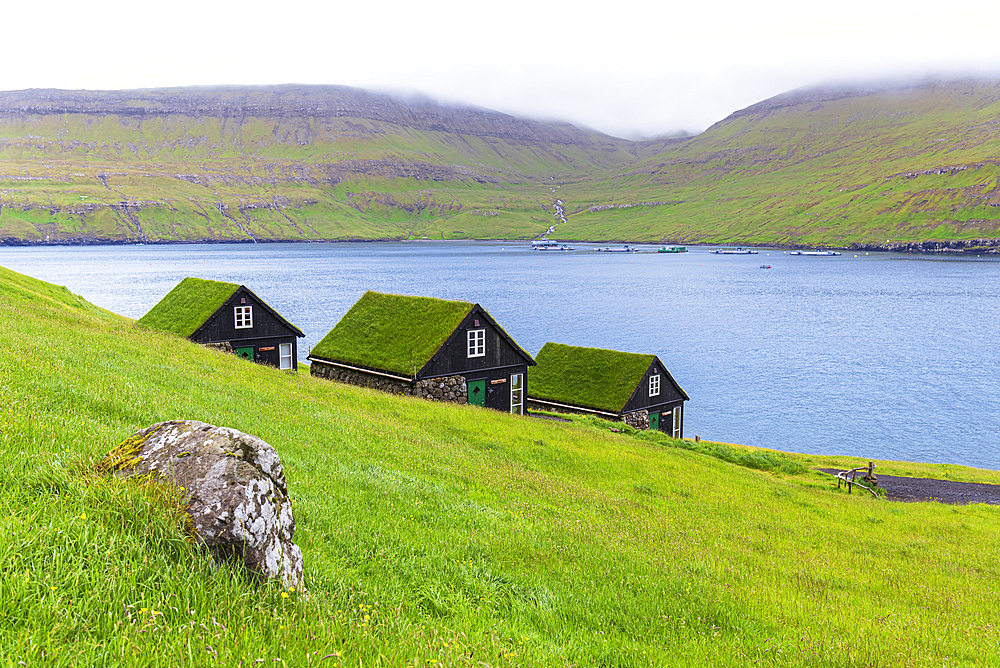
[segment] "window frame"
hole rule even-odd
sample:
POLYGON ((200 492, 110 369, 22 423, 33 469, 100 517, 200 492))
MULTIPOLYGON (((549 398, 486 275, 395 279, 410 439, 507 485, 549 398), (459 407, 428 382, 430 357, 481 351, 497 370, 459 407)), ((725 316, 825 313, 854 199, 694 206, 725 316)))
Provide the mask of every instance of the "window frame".
POLYGON ((293 359, 292 358, 293 352, 291 343, 278 343, 279 353, 279 369, 284 370, 290 370, 294 369, 293 359), (287 366, 282 366, 287 358, 288 364, 287 366), (285 353, 287 348, 287 356, 285 353))
POLYGON ((683 405, 675 407, 674 406, 672 418, 672 437, 676 439, 680 439, 682 434, 683 410, 683 405))
POLYGON ((520 415, 524 415, 524 374, 520 373, 515 373, 510 375, 510 413, 520 415), (515 402, 515 393, 518 393, 519 401, 515 402), (515 406, 517 409, 515 412, 515 406))
POLYGON ((235 329, 249 329, 253 328, 253 322, 252 305, 241 305, 234 307, 234 315, 235 329))
POLYGON ((661 383, 660 382, 660 374, 654 374, 649 376, 648 391, 648 396, 651 397, 659 396, 661 383))
POLYGON ((486 353, 486 346, 485 327, 478 329, 471 329, 467 331, 467 358, 485 357, 486 353))

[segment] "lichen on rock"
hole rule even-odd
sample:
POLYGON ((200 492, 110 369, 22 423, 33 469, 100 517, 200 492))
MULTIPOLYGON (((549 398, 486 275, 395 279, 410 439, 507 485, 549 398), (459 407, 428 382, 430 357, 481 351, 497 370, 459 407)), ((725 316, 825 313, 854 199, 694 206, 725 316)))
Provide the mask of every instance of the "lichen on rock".
POLYGON ((219 427, 196 421, 170 421, 153 425, 132 435, 109 453, 97 466, 98 470, 126 477, 151 475, 168 479, 188 497, 187 511, 197 536, 218 560, 240 565, 256 580, 279 578, 283 585, 303 589, 303 560, 301 550, 293 543, 294 523, 286 481, 279 457, 274 449, 261 439, 230 428, 219 427))

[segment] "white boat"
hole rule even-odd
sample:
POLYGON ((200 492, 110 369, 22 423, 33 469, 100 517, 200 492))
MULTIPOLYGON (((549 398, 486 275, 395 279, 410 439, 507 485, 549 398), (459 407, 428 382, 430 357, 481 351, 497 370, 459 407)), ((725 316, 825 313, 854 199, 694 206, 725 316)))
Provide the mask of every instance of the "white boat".
POLYGON ((637 252, 640 250, 626 245, 620 248, 616 247, 599 247, 595 249, 598 252, 625 253, 637 252))
POLYGON ((570 251, 574 249, 566 244, 561 244, 551 240, 532 241, 532 249, 542 251, 570 251))
POLYGON ((737 248, 727 248, 715 249, 709 252, 716 254, 723 254, 727 255, 740 254, 750 255, 759 253, 756 250, 739 247, 737 248))
POLYGON ((838 256, 842 254, 835 251, 817 249, 814 251, 791 251, 786 253, 790 255, 815 256, 825 257, 832 256, 838 256))

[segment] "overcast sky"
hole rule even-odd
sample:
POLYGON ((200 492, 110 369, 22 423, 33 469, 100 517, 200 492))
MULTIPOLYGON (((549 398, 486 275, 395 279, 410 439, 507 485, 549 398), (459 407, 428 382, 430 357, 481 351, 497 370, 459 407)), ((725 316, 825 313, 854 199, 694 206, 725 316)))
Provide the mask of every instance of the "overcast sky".
POLYGON ((734 111, 787 90, 833 82, 1000 73, 1000 1, 855 0, 821 3, 785 0, 693 2, 622 0, 599 3, 514 0, 490 3, 449 0, 369 1, 311 0, 220 2, 209 0, 162 2, 4 1, 0 14, 4 28, 0 91, 33 88, 110 89, 223 84, 341 84, 382 91, 421 92, 439 101, 469 104, 545 120, 560 119, 622 137, 648 137, 680 131, 699 132, 734 111))

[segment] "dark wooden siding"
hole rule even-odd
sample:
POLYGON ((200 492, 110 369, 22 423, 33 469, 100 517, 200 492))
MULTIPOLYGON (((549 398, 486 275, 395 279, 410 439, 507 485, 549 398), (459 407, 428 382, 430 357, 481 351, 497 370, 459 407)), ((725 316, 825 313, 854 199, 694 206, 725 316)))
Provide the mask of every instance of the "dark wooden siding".
POLYGON ((684 402, 680 402, 664 407, 660 410, 652 410, 651 413, 660 413, 660 431, 671 436, 674 432, 674 408, 680 406, 681 410, 681 429, 680 438, 684 438, 684 402))
POLYGON ((527 413, 526 399, 527 395, 527 364, 523 364, 483 371, 473 371, 465 374, 466 383, 476 380, 485 379, 486 394, 485 407, 509 413, 511 404, 511 374, 522 374, 522 381, 524 390, 523 396, 523 412, 527 413))
POLYGON ((683 402, 685 398, 671 380, 670 376, 657 358, 646 371, 631 397, 621 413, 627 413, 642 409, 646 409, 656 413, 655 406, 668 405, 672 406, 683 402), (660 377, 660 395, 649 397, 649 378, 657 373, 660 377))
POLYGON ((279 319, 250 292, 241 288, 222 306, 192 335, 191 339, 201 343, 229 341, 235 345, 235 341, 279 337, 295 336, 295 332, 279 319), (252 306, 252 327, 239 329, 235 328, 235 310, 236 306, 252 306))
POLYGON ((242 286, 189 338, 197 343, 213 343, 228 342, 235 348, 253 346, 255 353, 255 361, 277 367, 280 361, 280 343, 288 343, 292 344, 292 369, 297 367, 297 334, 287 324, 277 317, 254 295, 242 286), (252 306, 252 327, 237 329, 235 325, 235 309, 239 306, 252 306))
MULTIPOLYGON (((508 341, 481 309, 477 308, 472 310, 442 347, 418 374, 418 377, 434 377, 458 374, 473 378, 472 372, 509 367, 526 367, 529 360, 519 349, 508 341), (468 331, 479 329, 485 330, 486 347, 484 356, 469 358, 468 353, 468 331)), ((483 374, 475 377, 485 377, 483 374)))
POLYGON ((297 369, 297 341, 294 335, 290 337, 279 337, 268 339, 258 339, 241 342, 240 346, 253 346, 255 350, 255 361, 276 367, 280 367, 280 344, 289 342, 292 346, 292 350, 291 369, 297 369))
MULTIPOLYGON (((673 409, 678 406, 682 407, 683 413, 683 401, 677 401, 672 403, 656 405, 647 408, 648 413, 658 413, 660 416, 659 427, 659 431, 669 434, 673 433, 672 432, 673 409)), ((683 414, 682 416, 682 428, 683 426, 683 414)))

